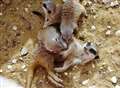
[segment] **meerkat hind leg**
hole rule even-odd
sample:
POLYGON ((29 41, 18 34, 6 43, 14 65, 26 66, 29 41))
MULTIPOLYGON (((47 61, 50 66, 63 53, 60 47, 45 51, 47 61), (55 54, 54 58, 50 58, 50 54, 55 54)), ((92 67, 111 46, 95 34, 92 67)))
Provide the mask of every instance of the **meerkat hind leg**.
POLYGON ((48 79, 54 84, 59 87, 65 87, 63 85, 58 82, 57 82, 50 76, 48 76, 48 79))

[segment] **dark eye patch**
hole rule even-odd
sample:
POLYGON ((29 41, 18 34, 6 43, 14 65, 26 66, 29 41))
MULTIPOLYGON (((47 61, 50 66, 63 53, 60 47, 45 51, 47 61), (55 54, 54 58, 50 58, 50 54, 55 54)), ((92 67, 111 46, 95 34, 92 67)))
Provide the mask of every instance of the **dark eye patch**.
POLYGON ((44 6, 47 10, 47 7, 45 3, 43 3, 43 8, 44 6))
POLYGON ((98 53, 93 49, 89 49, 89 50, 92 54, 96 55, 98 53))

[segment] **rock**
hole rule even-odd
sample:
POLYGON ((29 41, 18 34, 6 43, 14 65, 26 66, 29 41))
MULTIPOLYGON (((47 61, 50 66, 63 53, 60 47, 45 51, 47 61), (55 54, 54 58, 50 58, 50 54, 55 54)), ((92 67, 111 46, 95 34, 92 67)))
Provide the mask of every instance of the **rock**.
POLYGON ((69 74, 66 72, 63 74, 66 76, 69 74))
POLYGON ((119 2, 116 0, 110 3, 110 7, 115 7, 119 5, 119 2))
POLYGON ((88 84, 89 80, 89 79, 85 80, 81 83, 84 85, 88 84))
POLYGON ((112 83, 117 83, 118 80, 116 76, 113 76, 111 79, 112 83))
POLYGON ((0 73, 4 72, 2 71, 4 70, 0 69, 0 73))
POLYGON ((111 31, 109 30, 107 30, 105 34, 108 36, 109 35, 111 35, 111 31))
POLYGON ((24 47, 23 49, 22 47, 20 54, 21 52, 21 56, 26 56, 28 53, 28 49, 24 47))
POLYGON ((21 66, 22 69, 25 69, 26 67, 25 63, 24 65, 21 66))
POLYGON ((4 13, 0 12, 0 16, 4 15, 2 14, 4 13))
POLYGON ((96 86, 94 84, 93 86, 89 86, 88 88, 96 88, 96 86))
POLYGON ((115 35, 118 37, 120 37, 120 30, 119 30, 115 32, 115 35))
POLYGON ((15 25, 11 28, 16 31, 17 30, 17 26, 15 25))
POLYGON ((96 28, 93 24, 91 27, 92 32, 93 31, 97 29, 96 28))
POLYGON ((16 64, 17 60, 18 59, 13 59, 12 62, 12 64, 16 64))
POLYGON ((29 12, 28 8, 24 8, 25 12, 29 12))
POLYGON ((116 85, 115 88, 120 88, 120 86, 118 85, 116 85))
POLYGON ((107 29, 111 29, 112 27, 111 26, 107 26, 107 29))

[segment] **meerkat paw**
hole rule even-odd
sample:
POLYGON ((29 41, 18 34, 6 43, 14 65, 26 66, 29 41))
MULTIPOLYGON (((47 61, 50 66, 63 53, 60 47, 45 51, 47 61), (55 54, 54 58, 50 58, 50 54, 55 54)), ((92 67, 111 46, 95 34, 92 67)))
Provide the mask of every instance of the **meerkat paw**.
POLYGON ((50 76, 48 76, 48 80, 49 80, 58 87, 64 88, 63 84, 62 84, 55 80, 50 76))
POLYGON ((64 81, 61 79, 53 73, 51 72, 49 72, 49 76, 50 76, 56 81, 62 83, 64 81))

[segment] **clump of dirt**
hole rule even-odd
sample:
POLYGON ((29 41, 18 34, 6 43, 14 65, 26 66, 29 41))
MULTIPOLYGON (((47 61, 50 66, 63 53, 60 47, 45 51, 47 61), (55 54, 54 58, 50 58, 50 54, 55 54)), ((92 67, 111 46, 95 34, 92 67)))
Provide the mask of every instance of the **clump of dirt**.
MULTIPOLYGON (((120 1, 118 0, 118 4, 115 4, 114 0, 81 0, 82 3, 86 8, 88 15, 88 17, 89 18, 85 19, 83 23, 79 22, 79 30, 76 35, 78 39, 86 41, 90 41, 96 43, 98 47, 100 60, 98 59, 87 64, 83 66, 80 65, 70 69, 64 73, 58 74, 64 81, 65 85, 65 88, 116 88, 120 87, 120 24, 120 9, 119 5, 120 1)), ((34 52, 34 47, 36 46, 35 41, 36 43, 37 33, 44 28, 42 28, 44 19, 42 17, 38 17, 33 14, 32 13, 33 10, 38 10, 40 7, 42 0, 9 0, 0 0, 0 74, 18 81, 18 82, 24 86, 26 82, 25 81, 27 67, 32 61, 32 52, 34 52), (21 51, 22 53, 24 55, 21 55, 21 51)), ((46 78, 44 69, 40 68, 36 73, 32 84, 32 88, 55 88, 55 86, 50 83, 49 82, 46 78)))

